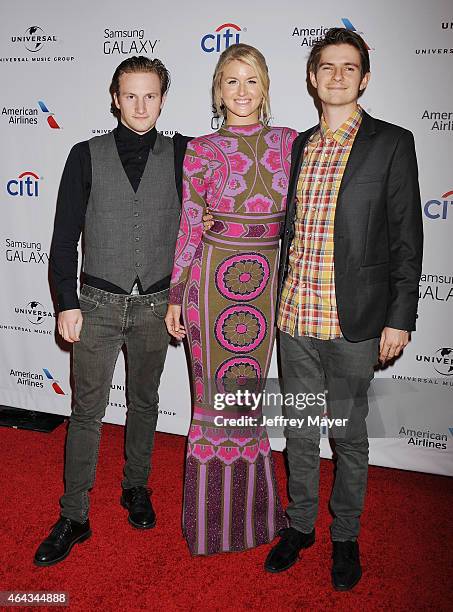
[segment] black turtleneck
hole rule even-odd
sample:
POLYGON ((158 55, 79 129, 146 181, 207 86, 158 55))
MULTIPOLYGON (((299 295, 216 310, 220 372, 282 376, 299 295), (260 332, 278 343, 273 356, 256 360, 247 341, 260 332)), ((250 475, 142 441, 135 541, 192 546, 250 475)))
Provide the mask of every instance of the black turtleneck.
POLYGON ((137 191, 148 157, 150 149, 153 149, 157 135, 156 127, 143 135, 139 135, 128 128, 120 122, 114 132, 115 141, 121 161, 130 182, 134 190, 137 191))
MULTIPOLYGON (((85 220, 86 210, 91 190, 92 174, 91 158, 88 140, 77 144, 72 148, 66 162, 59 188, 53 236, 50 257, 50 269, 52 284, 56 292, 60 311, 79 307, 77 292, 78 244, 85 220)), ((119 122, 117 128, 113 130, 115 141, 121 162, 134 191, 137 191, 150 151, 154 146, 158 134, 155 128, 143 135, 137 134, 119 122)), ((182 165, 185 148, 189 138, 176 134, 174 138, 175 158, 175 180, 181 199, 182 165)), ((114 293, 125 294, 124 290, 102 279, 95 277, 84 275, 83 281, 91 286, 114 293)), ((138 284, 140 293, 152 293, 163 290, 169 286, 170 277, 166 277, 145 290, 138 284)))

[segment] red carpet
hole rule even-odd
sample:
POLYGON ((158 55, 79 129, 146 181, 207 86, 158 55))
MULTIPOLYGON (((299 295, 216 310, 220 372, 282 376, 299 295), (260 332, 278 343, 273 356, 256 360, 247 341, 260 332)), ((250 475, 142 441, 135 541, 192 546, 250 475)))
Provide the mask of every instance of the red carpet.
MULTIPOLYGON (((157 434, 151 485, 158 518, 156 528, 146 532, 135 530, 128 525, 125 512, 119 505, 122 458, 123 427, 105 425, 103 432, 96 486, 92 496, 91 522, 94 536, 86 542, 76 546, 64 562, 51 568, 38 568, 31 563, 35 549, 58 516, 58 498, 62 492, 63 449, 66 427, 59 427, 52 435, 0 428, 0 457, 2 469, 1 590, 31 590, 68 591, 71 610, 96 610, 306 610, 315 611, 354 610, 452 610, 451 588, 452 574, 452 521, 453 493, 450 478, 371 467, 369 475, 369 490, 360 541, 364 574, 361 582, 351 593, 334 593, 330 583, 330 544, 328 534, 329 516, 326 504, 332 481, 332 463, 322 460, 320 514, 317 525, 317 543, 303 554, 303 559, 287 572, 279 575, 266 574, 261 567, 269 546, 242 553, 230 553, 207 558, 191 557, 182 538, 180 526, 184 438, 165 434, 157 434)), ((286 481, 282 454, 275 453, 278 480, 285 500, 286 481)))

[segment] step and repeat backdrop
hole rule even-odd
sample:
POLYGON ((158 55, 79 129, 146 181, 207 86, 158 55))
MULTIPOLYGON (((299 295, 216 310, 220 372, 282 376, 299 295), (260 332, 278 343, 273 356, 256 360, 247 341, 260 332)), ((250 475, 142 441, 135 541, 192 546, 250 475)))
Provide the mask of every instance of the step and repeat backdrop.
MULTIPOLYGON (((115 67, 128 56, 140 54, 162 59, 172 73, 172 85, 157 128, 167 135, 208 133, 216 128, 211 116, 210 89, 213 70, 222 49, 238 41, 256 45, 266 56, 270 70, 273 125, 288 125, 302 131, 317 123, 317 112, 306 86, 306 60, 312 45, 329 27, 343 26, 360 32, 370 48, 372 77, 361 103, 370 114, 414 131, 419 164, 425 239, 425 249, 417 329, 403 356, 393 365, 379 371, 370 391, 370 459, 373 464, 453 475, 453 267, 452 263, 453 197, 452 151, 453 137, 453 6, 450 0, 407 0, 364 3, 358 0, 313 2, 288 0, 251 2, 232 0, 224 5, 203 1, 188 3, 178 0, 163 3, 156 0, 100 3, 84 0, 69 2, 22 0, 4 7, 0 30, 0 67, 3 85, 0 95, 1 164, 0 233, 0 404, 61 414, 71 413, 70 351, 55 335, 56 318, 48 281, 48 262, 58 184, 71 145, 114 129, 108 89, 115 67)), ((159 430, 185 435, 190 419, 190 394, 184 348, 170 347, 161 387, 159 430)), ((124 362, 121 355, 115 372, 105 421, 123 425, 126 413, 124 362)), ((274 449, 284 448, 282 437, 272 439, 274 449)), ((329 457, 330 449, 324 436, 321 454, 329 457)), ((278 376, 275 357, 270 376, 278 376)))

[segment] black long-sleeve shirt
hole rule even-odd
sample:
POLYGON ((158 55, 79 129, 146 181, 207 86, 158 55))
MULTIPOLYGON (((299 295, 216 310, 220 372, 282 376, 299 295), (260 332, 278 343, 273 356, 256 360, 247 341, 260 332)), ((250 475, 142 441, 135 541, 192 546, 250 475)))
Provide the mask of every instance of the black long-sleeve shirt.
MULTIPOLYGON (((85 221, 86 211, 92 184, 92 170, 90 150, 88 140, 76 144, 71 150, 65 165, 60 184, 50 256, 50 265, 51 281, 56 293, 60 311, 79 308, 77 292, 78 244, 85 221)), ((158 134, 155 128, 143 135, 137 134, 119 122, 117 127, 113 132, 120 159, 134 191, 138 189, 150 151, 154 146, 158 134)), ((188 137, 177 134, 173 137, 175 153, 175 177, 177 189, 181 200, 182 182, 182 164, 188 137)), ((123 294, 127 292, 103 279, 84 274, 83 282, 100 289, 114 293, 123 294)), ((149 287, 143 289, 138 278, 136 280, 140 293, 153 293, 169 287, 170 277, 168 276, 149 287)))

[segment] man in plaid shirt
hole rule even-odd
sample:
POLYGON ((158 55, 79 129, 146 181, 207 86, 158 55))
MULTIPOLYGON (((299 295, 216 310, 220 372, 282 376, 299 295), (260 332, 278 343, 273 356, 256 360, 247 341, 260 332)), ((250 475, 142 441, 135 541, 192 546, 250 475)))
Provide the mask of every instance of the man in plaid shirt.
MULTIPOLYGON (((284 394, 313 393, 315 398, 326 389, 328 417, 340 419, 328 433, 335 443, 337 469, 330 504, 334 517, 331 527, 333 546, 332 582, 336 590, 350 590, 361 578, 358 537, 366 489, 368 464, 368 439, 365 419, 368 413, 367 393, 378 359, 384 363, 398 356, 409 341, 409 332, 415 328, 423 239, 417 165, 412 134, 403 128, 372 118, 357 104, 370 79, 368 47, 360 36, 342 28, 332 28, 312 49, 308 62, 310 80, 321 102, 322 114, 319 125, 299 135, 293 145, 291 174, 279 277, 279 307, 278 317, 284 394)), ((291 503, 287 509, 291 527, 281 531, 281 541, 269 552, 264 569, 274 573, 286 570, 297 561, 301 549, 310 547, 315 541, 315 523, 318 507, 320 418, 325 408, 318 405, 296 415, 305 418, 302 428, 286 428, 291 503)))

